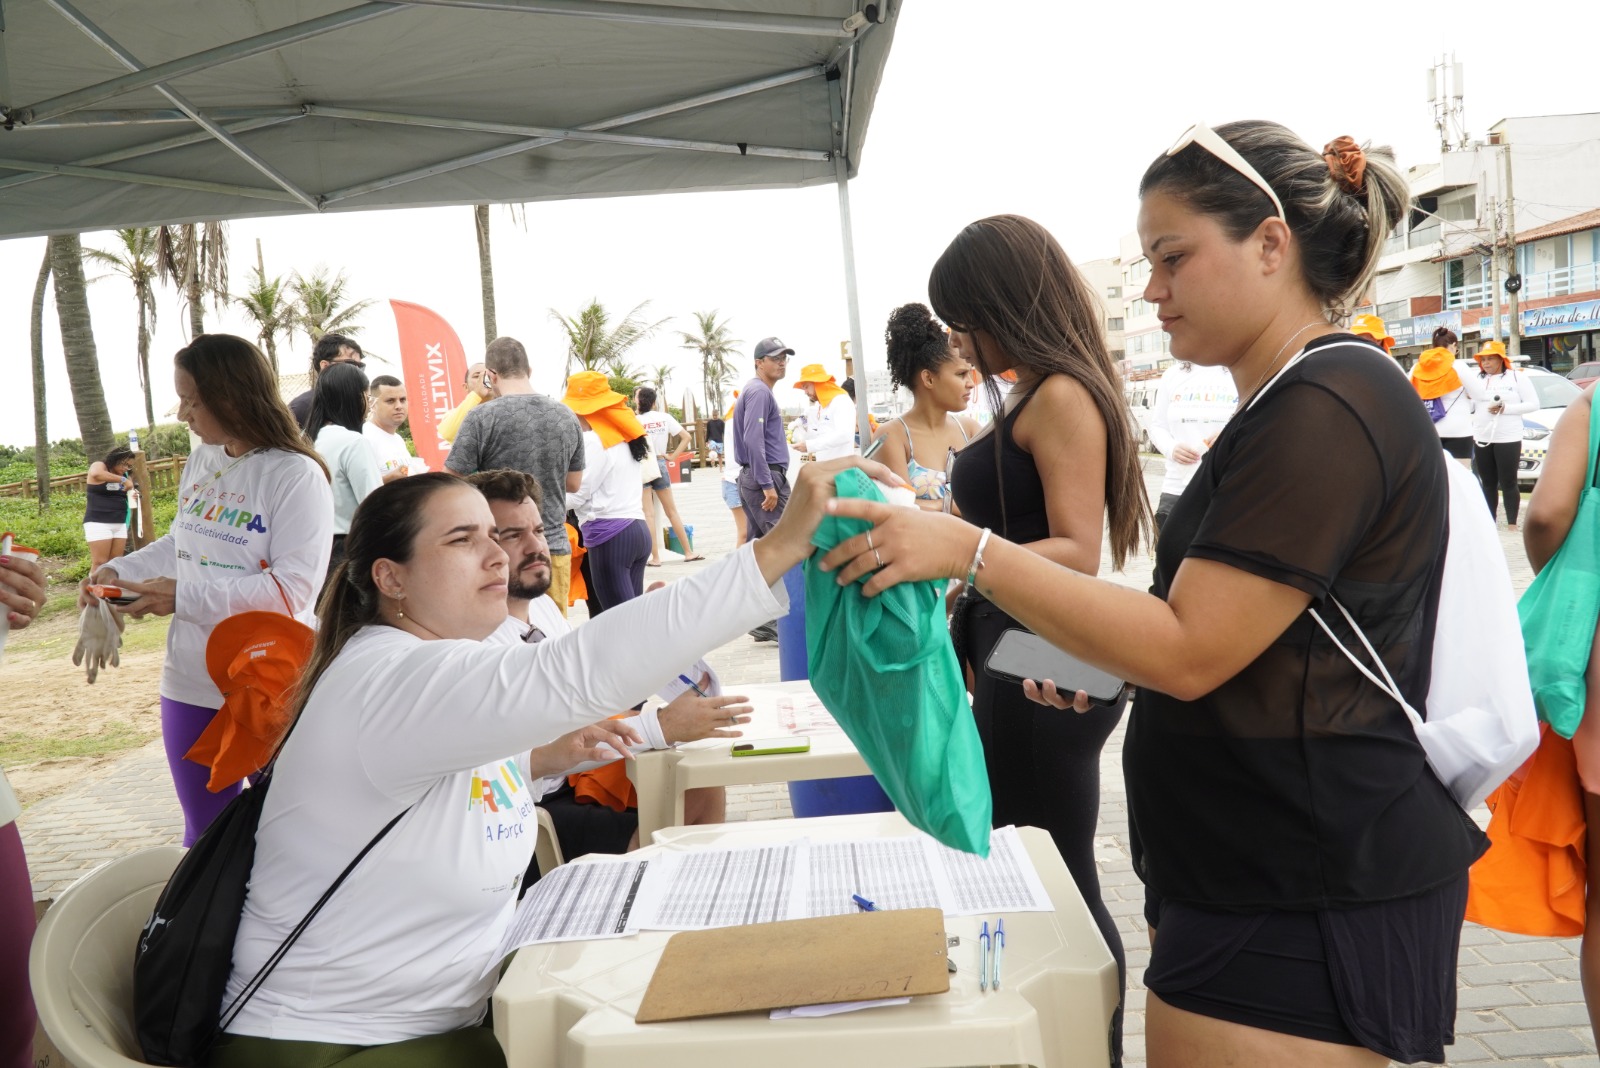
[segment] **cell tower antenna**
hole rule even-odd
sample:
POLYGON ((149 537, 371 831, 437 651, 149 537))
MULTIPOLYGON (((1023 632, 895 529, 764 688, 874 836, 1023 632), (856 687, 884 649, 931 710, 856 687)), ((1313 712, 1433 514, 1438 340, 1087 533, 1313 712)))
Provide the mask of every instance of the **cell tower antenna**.
POLYGON ((1438 133, 1441 150, 1446 152, 1467 147, 1468 139, 1464 116, 1464 81, 1463 64, 1456 60, 1453 52, 1436 60, 1427 72, 1427 93, 1434 124, 1438 133))

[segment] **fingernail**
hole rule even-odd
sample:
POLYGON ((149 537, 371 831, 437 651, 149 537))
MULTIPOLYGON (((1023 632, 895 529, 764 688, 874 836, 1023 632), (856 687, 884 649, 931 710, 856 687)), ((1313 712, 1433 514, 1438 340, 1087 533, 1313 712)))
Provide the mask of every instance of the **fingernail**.
POLYGON ((837 511, 838 503, 837 499, 830 499, 827 503, 827 511, 833 513, 837 511))
POLYGON ((11 558, 9 555, 0 556, 0 564, 8 564, 11 562, 11 558))

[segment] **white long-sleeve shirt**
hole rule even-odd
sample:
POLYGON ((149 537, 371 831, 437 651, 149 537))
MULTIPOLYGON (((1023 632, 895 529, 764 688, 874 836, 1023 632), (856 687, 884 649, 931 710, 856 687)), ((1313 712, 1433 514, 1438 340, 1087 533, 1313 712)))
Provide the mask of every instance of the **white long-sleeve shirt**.
POLYGON ((315 440, 315 447, 328 466, 331 479, 334 513, 334 534, 348 534, 354 511, 364 498, 383 484, 383 474, 374 448, 364 434, 330 423, 320 429, 315 440))
MULTIPOLYGON (((620 442, 608 448, 604 447, 598 435, 592 431, 583 431, 583 453, 588 462, 579 489, 567 493, 567 504, 578 517, 580 525, 596 519, 645 519, 642 504, 642 470, 639 461, 635 460, 627 442, 620 442)), ((658 472, 651 470, 652 481, 658 472)))
POLYGON ((1199 467, 1199 461, 1181 465, 1171 457, 1175 446, 1183 444, 1202 454, 1210 448, 1209 443, 1223 428, 1238 406, 1238 392, 1229 367, 1219 366, 1176 365, 1166 371, 1159 382, 1147 429, 1151 442, 1167 460, 1162 494, 1182 494, 1199 467))
POLYGON ((691 576, 609 610, 571 633, 531 645, 420 639, 390 626, 370 625, 353 636, 318 680, 277 762, 256 835, 256 853, 224 1002, 231 1001, 341 871, 390 819, 407 813, 351 874, 229 1028, 235 1034, 369 1046, 442 1033, 481 1021, 494 985, 499 938, 513 913, 535 839, 532 797, 516 756, 639 701, 685 664, 787 609, 781 583, 769 588, 748 545, 691 576))
POLYGON ((165 576, 176 579, 176 606, 169 632, 159 693, 172 700, 219 709, 223 698, 205 670, 205 648, 213 627, 231 615, 251 610, 284 611, 277 582, 281 582, 296 619, 315 628, 315 599, 325 579, 333 531, 333 501, 327 476, 311 457, 283 450, 259 450, 238 458, 228 456, 221 447, 201 444, 192 453, 183 469, 179 507, 168 534, 110 565, 119 578, 138 583, 165 576), (272 576, 263 572, 263 562, 272 568, 272 576))
POLYGON ((847 393, 840 393, 825 406, 815 403, 809 405, 800 430, 795 435, 794 444, 821 461, 847 456, 855 453, 856 406, 847 393))
POLYGON ((1485 444, 1492 443, 1521 442, 1524 432, 1521 415, 1537 410, 1539 403, 1532 383, 1527 373, 1508 369, 1497 375, 1488 375, 1482 372, 1463 374, 1463 385, 1475 406, 1472 431, 1475 441, 1485 444), (1504 410, 1497 416, 1488 411, 1496 395, 1500 396, 1504 410))

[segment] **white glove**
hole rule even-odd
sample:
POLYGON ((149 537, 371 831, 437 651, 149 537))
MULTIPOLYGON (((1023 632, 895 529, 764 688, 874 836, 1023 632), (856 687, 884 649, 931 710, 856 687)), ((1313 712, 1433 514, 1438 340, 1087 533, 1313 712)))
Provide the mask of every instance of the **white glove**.
POLYGON ((123 620, 105 600, 97 599, 81 612, 79 637, 71 659, 75 666, 85 664, 87 681, 94 684, 100 670, 108 664, 119 667, 123 620))

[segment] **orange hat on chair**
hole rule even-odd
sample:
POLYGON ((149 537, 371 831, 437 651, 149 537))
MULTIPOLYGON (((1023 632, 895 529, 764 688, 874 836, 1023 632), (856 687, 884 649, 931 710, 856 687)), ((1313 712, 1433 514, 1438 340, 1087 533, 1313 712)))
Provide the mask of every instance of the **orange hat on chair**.
POLYGON ((214 628, 206 646, 206 670, 224 697, 223 705, 184 757, 212 768, 207 788, 215 793, 263 768, 289 725, 290 705, 313 648, 315 636, 311 628, 280 612, 252 611, 229 616, 214 628))
POLYGON ((1421 354, 1412 370, 1411 381, 1419 396, 1424 400, 1436 399, 1460 389, 1462 384, 1454 365, 1454 358, 1447 348, 1431 348, 1421 354))

